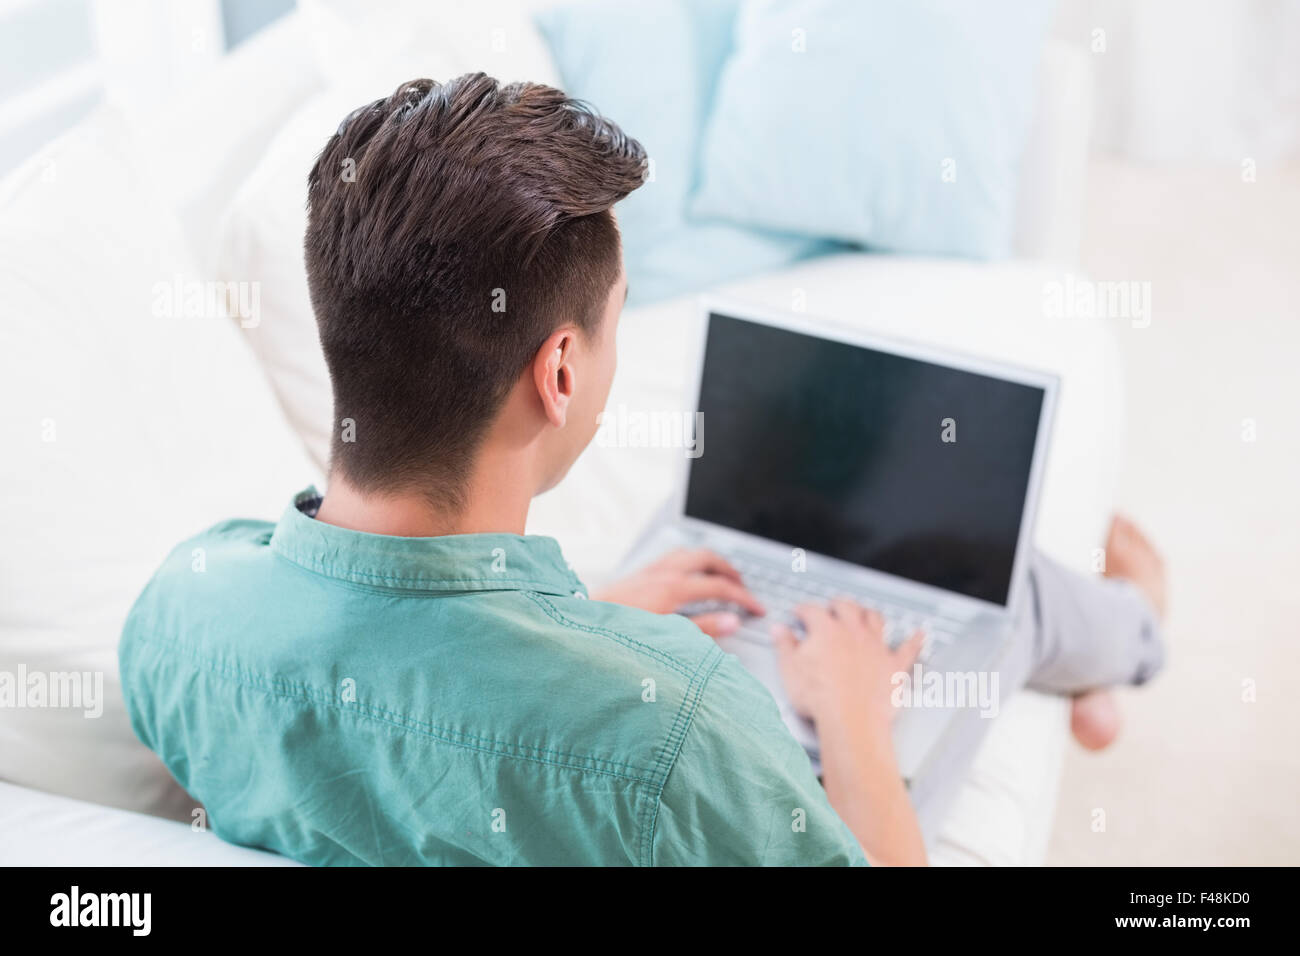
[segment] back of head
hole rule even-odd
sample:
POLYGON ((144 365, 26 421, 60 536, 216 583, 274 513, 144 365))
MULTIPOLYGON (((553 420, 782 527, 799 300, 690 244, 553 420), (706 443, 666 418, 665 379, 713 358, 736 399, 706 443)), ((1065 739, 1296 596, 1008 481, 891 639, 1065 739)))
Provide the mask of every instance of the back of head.
POLYGON ((332 468, 363 492, 422 492, 453 508, 458 505, 475 450, 517 379, 548 335, 565 322, 593 334, 621 268, 621 247, 611 207, 644 181, 645 152, 613 124, 555 88, 525 82, 503 85, 479 72, 448 81, 414 80, 347 116, 311 169, 305 254, 310 292, 333 388, 335 424, 332 468))

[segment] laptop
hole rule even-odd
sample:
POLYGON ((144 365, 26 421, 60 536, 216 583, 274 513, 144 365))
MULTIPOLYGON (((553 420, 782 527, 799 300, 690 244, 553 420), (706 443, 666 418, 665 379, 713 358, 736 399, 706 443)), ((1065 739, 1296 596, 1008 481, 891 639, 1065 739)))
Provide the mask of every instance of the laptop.
MULTIPOLYGON (((896 755, 905 781, 913 783, 961 709, 988 703, 922 693, 921 684, 971 688, 996 665, 1026 590, 1027 560, 1058 386, 1057 377, 929 346, 882 337, 827 321, 707 299, 691 399, 695 424, 674 497, 627 557, 626 567, 640 567, 675 547, 708 548, 727 557, 768 612, 760 618, 742 615, 742 629, 719 642, 770 690, 788 727, 820 769, 816 730, 792 709, 785 695, 770 634, 771 622, 795 623, 792 611, 800 603, 847 596, 882 612, 891 646, 920 629, 927 635, 919 666, 897 692, 905 695, 893 728, 896 755)), ((688 615, 721 608, 701 605, 680 609, 688 615)))

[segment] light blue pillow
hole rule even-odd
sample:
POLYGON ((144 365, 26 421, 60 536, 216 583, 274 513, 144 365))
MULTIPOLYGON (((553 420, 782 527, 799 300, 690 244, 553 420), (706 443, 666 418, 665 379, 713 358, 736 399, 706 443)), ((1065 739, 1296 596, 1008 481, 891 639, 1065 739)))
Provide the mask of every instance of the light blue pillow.
POLYGON ((687 201, 696 184, 698 155, 703 128, 722 68, 731 48, 737 0, 657 0, 653 2, 582 2, 540 11, 535 18, 557 64, 567 93, 590 103, 644 145, 652 161, 653 178, 616 207, 622 233, 631 304, 644 304, 787 264, 831 249, 835 245, 810 237, 783 235, 725 223, 691 223, 686 216, 687 201))
POLYGON ((736 19, 736 48, 721 78, 701 157, 701 183, 691 208, 695 215, 763 228, 834 238, 896 252, 994 258, 1010 254, 1019 166, 1035 104, 1037 64, 1054 3, 1040 0, 748 0, 736 19))

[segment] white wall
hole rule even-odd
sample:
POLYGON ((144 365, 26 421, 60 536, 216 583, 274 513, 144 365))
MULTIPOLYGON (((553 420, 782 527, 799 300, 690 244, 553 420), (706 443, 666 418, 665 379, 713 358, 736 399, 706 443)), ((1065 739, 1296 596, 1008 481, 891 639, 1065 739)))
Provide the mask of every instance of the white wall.
POLYGON ((1300 0, 1061 0, 1056 35, 1088 50, 1093 60, 1097 94, 1094 134, 1095 150, 1146 162, 1271 162, 1300 155, 1300 0))

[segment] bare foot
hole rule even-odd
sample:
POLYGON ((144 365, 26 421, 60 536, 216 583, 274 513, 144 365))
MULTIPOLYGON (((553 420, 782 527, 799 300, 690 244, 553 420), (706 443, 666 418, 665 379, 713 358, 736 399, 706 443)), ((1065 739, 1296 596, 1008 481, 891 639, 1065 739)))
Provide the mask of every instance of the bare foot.
POLYGON ((1148 599, 1154 607, 1159 618, 1164 619, 1166 607, 1166 582, 1163 560, 1139 528, 1131 521, 1119 514, 1113 518, 1105 548, 1106 576, 1130 580, 1148 599))
MULTIPOLYGON (((1131 581, 1150 601, 1160 619, 1164 618, 1166 606, 1166 582, 1163 562, 1159 554, 1138 527, 1124 516, 1116 515, 1112 521, 1105 548, 1106 576, 1131 581)), ((1101 688, 1074 696, 1071 709, 1071 731, 1076 740, 1088 750, 1100 750, 1110 745, 1117 737, 1123 722, 1116 699, 1109 689, 1101 688)))
POLYGON ((1103 688, 1078 694, 1071 701, 1071 732, 1080 745, 1089 750, 1100 750, 1110 745, 1117 737, 1122 724, 1122 718, 1113 693, 1108 689, 1103 688))

